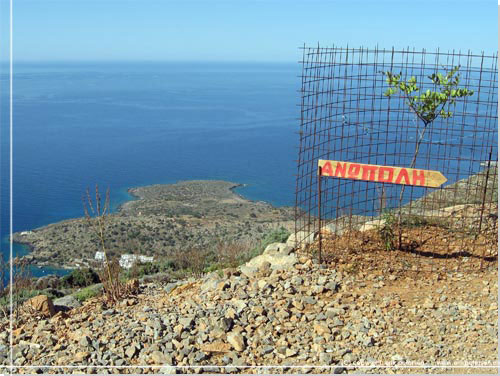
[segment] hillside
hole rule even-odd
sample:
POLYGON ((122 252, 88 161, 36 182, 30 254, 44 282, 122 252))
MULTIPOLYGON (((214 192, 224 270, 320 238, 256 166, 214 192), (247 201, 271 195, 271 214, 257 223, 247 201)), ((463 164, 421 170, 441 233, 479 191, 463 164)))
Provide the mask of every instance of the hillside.
MULTIPOLYGON (((14 364, 20 366, 20 372, 26 372, 25 365, 42 365, 62 366, 45 372, 75 372, 79 369, 63 369, 64 365, 91 366, 80 370, 85 372, 154 373, 218 372, 239 373, 306 373, 397 372, 469 373, 490 372, 496 369, 450 368, 436 368, 431 365, 492 364, 497 361, 497 329, 498 285, 496 272, 460 274, 456 273, 440 276, 429 274, 388 275, 382 273, 320 267, 306 255, 294 253, 291 247, 284 244, 273 244, 264 253, 238 269, 227 269, 221 274, 211 273, 200 279, 192 279, 166 284, 159 282, 141 283, 137 292, 115 306, 107 307, 101 298, 90 299, 83 306, 43 318, 41 313, 33 310, 21 316, 14 326, 14 364), (383 366, 392 365, 428 365, 426 370, 409 368, 395 369, 358 367, 368 364, 383 366), (109 369, 94 366, 134 366, 138 367, 109 369), (281 368, 247 368, 254 366, 276 366, 281 368)), ((7 330, 8 320, 2 320, 0 330, 0 359, 5 365, 8 343, 7 330)), ((43 368, 33 368, 29 373, 34 373, 43 368)))
MULTIPOLYGON (((23 366, 42 365, 60 366, 53 369, 33 368, 28 371, 104 373, 312 373, 495 373, 498 360, 498 281, 496 253, 482 258, 482 248, 464 256, 464 236, 476 239, 475 233, 462 233, 464 228, 475 228, 479 213, 485 214, 480 235, 489 241, 482 245, 496 250, 498 229, 497 206, 491 203, 484 209, 477 201, 485 193, 497 197, 496 185, 467 184, 474 176, 450 186, 439 198, 427 196, 415 201, 415 210, 422 218, 406 225, 405 236, 426 234, 427 238, 414 252, 388 251, 379 237, 384 218, 360 217, 358 227, 344 232, 341 221, 325 225, 324 264, 319 266, 316 260, 316 237, 308 233, 309 245, 294 249, 297 234, 291 234, 286 243, 273 243, 259 256, 238 267, 205 273, 202 277, 176 280, 172 274, 151 276, 135 282, 138 287, 116 305, 108 305, 101 296, 88 298, 82 305, 69 296, 54 301, 53 310, 47 298, 40 296, 25 303, 14 325, 14 363, 25 373, 23 366), (461 254, 437 255, 459 246, 461 254), (109 365, 128 368, 105 369, 109 365), (64 365, 87 367, 67 369, 64 365), (462 231, 450 231, 457 224, 462 231)), ((137 242, 176 233, 179 237, 203 229, 216 238, 214 229, 223 228, 227 235, 243 234, 241 224, 252 233, 255 225, 276 227, 278 217, 284 225, 292 210, 246 200, 232 193, 235 184, 224 182, 187 182, 174 185, 158 185, 130 190, 138 199, 127 203, 110 219, 110 228, 120 236, 122 223, 143 224, 137 242), (175 229, 165 230, 166 223, 176 224, 175 229)), ((45 241, 65 224, 61 223, 28 234, 47 249, 52 246, 45 241)), ((4 317, 0 321, 0 363, 7 364, 8 321, 4 317)), ((68 232, 93 246, 81 218, 68 232)), ((123 235, 132 233, 125 227, 123 235)))

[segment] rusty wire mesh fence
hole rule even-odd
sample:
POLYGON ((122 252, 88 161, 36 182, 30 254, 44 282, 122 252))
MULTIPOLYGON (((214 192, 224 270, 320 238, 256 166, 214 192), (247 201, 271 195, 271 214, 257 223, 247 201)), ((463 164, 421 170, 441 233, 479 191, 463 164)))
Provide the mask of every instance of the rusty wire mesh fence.
POLYGON ((496 266, 498 250, 498 198, 497 59, 497 55, 431 52, 410 50, 303 47, 302 73, 300 142, 297 168, 295 233, 297 247, 316 253, 320 245, 326 262, 347 263, 353 268, 382 266, 388 269, 447 271, 468 270, 496 266), (402 95, 384 96, 388 86, 383 71, 401 74, 402 80, 414 76, 422 91, 436 89, 428 75, 448 71, 459 65, 460 86, 474 91, 473 95, 460 98, 448 108, 453 117, 436 119, 424 129, 423 123, 407 105, 402 95), (440 171, 448 181, 438 188, 433 188, 326 177, 321 178, 321 195, 318 194, 318 159, 388 166, 409 167, 415 155, 415 168, 440 171), (416 155, 416 145, 421 137, 421 143, 416 155))

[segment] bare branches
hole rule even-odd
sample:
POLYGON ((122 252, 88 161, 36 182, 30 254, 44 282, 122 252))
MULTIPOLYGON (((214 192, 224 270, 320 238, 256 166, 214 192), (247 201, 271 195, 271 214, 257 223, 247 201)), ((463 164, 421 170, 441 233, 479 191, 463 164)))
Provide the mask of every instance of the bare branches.
POLYGON ((92 228, 95 234, 98 238, 101 244, 102 249, 106 257, 105 236, 107 225, 107 217, 109 213, 110 198, 109 187, 106 191, 106 196, 104 204, 102 204, 98 186, 96 183, 95 194, 95 207, 88 187, 86 191, 86 197, 82 198, 84 208, 84 212, 87 222, 92 228))
POLYGON ((106 245, 106 240, 108 224, 107 220, 110 210, 110 200, 109 187, 106 191, 105 199, 103 204, 99 190, 98 185, 95 186, 95 204, 93 201, 88 187, 86 191, 86 195, 83 198, 83 202, 85 217, 89 226, 93 231, 99 242, 104 255, 103 266, 99 271, 99 276, 103 285, 103 289, 107 300, 110 304, 116 302, 122 298, 126 292, 125 286, 120 280, 120 265, 116 259, 110 259, 106 245))

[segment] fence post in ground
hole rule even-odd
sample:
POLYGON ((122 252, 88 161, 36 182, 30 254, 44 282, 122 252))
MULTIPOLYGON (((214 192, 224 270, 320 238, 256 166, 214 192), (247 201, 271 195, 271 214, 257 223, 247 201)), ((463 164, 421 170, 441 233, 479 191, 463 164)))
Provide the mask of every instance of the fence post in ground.
POLYGON ((318 260, 320 265, 322 262, 322 254, 321 256, 322 248, 322 243, 321 222, 321 183, 322 167, 318 165, 318 260))
MULTIPOLYGON (((481 210, 480 215, 480 219, 478 231, 476 238, 480 235, 483 220, 486 196, 489 177, 491 162, 493 145, 492 147, 491 145, 490 149, 487 168, 486 173, 486 177, 485 179, 483 193, 481 210)), ((482 271, 486 251, 486 247, 484 247, 482 257, 480 263, 480 268, 482 271)))

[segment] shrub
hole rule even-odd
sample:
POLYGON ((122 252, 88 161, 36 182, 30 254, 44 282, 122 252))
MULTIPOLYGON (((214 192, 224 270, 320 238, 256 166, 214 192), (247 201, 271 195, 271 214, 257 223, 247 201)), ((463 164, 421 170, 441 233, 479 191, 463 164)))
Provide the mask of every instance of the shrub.
POLYGON ((158 273, 161 271, 161 265, 160 265, 156 263, 148 262, 142 264, 138 263, 134 263, 134 264, 131 269, 128 270, 125 274, 126 278, 129 279, 135 278, 139 278, 145 275, 149 275, 153 274, 158 273))
POLYGON ((386 211, 382 216, 382 225, 378 227, 378 232, 383 244, 386 251, 391 251, 395 249, 395 235, 393 229, 396 222, 396 218, 392 212, 386 211))
POLYGON ((290 235, 289 231, 283 227, 269 231, 264 236, 259 245, 253 249, 252 249, 247 258, 250 259, 259 255, 262 254, 266 247, 270 244, 279 242, 280 243, 286 242, 286 241, 290 235))
POLYGON ((220 265, 216 263, 212 263, 204 269, 205 274, 206 273, 210 273, 215 271, 219 271, 221 269, 221 265, 220 265))
POLYGON ((174 270, 183 271, 186 275, 193 274, 196 278, 202 275, 207 263, 207 259, 210 253, 204 248, 200 247, 193 247, 186 250, 177 250, 172 256, 173 261, 175 266, 174 270))
POLYGON ((403 217, 401 221, 402 225, 404 226, 413 228, 418 227, 428 226, 441 227, 446 229, 450 227, 450 221, 448 218, 434 217, 428 217, 421 215, 409 215, 403 217))
POLYGON ((274 230, 272 230, 266 234, 262 242, 264 245, 264 247, 263 251, 267 245, 278 242, 282 243, 286 241, 290 235, 290 232, 283 227, 274 230))
POLYGON ((177 266, 176 261, 171 258, 166 258, 166 259, 160 262, 160 270, 164 271, 165 270, 174 270, 178 269, 177 266))
MULTIPOLYGON (((13 309, 15 310, 16 318, 17 319, 19 314, 19 310, 21 303, 30 298, 37 295, 38 290, 37 292, 34 288, 33 279, 31 274, 31 270, 28 263, 26 259, 21 259, 17 257, 13 260, 14 269, 13 278, 13 286, 9 285, 9 292, 12 287, 13 299, 13 309), (29 295, 33 293, 36 295, 29 295)), ((10 298, 7 295, 6 298, 10 298)))
POLYGON ((7 275, 8 270, 8 266, 3 254, 4 253, 0 254, 0 297, 7 293, 6 286, 7 275))
POLYGON ((83 303, 85 301, 93 297, 97 296, 101 294, 101 290, 102 289, 90 286, 82 289, 77 292, 73 295, 77 300, 83 303))
POLYGON ((127 295, 126 288, 125 284, 120 277, 122 273, 122 269, 120 265, 117 257, 113 257, 110 261, 104 262, 102 268, 98 270, 99 279, 101 280, 106 301, 110 304, 116 303, 127 295))
POLYGON ((285 228, 281 227, 270 231, 269 230, 257 246, 247 241, 222 238, 215 241, 211 246, 205 247, 190 247, 186 249, 178 249, 171 254, 168 258, 151 265, 145 265, 145 271, 170 271, 169 275, 175 278, 184 278, 189 275, 200 276, 204 273, 208 273, 220 270, 226 268, 234 268, 246 262, 250 259, 262 253, 269 244, 277 242, 285 242, 290 234, 285 228))
POLYGON ((246 261, 248 253, 252 249, 251 245, 242 241, 221 241, 216 244, 214 251, 219 268, 236 267, 246 261))
POLYGON ((71 273, 63 277, 62 280, 63 285, 70 287, 84 287, 101 282, 98 275, 94 270, 90 268, 83 268, 81 269, 73 270, 71 273))

